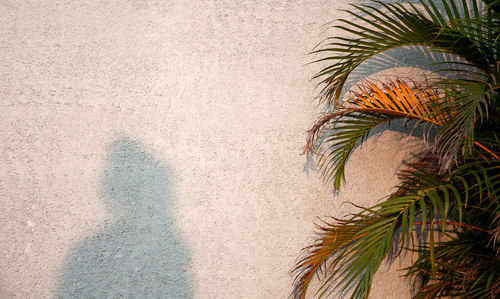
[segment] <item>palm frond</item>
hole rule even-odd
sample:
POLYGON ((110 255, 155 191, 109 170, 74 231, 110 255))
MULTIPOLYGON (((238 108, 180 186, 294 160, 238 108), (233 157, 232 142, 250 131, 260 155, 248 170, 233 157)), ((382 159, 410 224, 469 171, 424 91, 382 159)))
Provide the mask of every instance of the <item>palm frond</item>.
POLYGON ((487 99, 487 87, 484 82, 458 79, 451 80, 449 79, 437 83, 445 93, 454 99, 453 103, 441 107, 443 113, 452 113, 453 115, 447 122, 443 123, 436 135, 435 142, 435 150, 440 153, 441 170, 448 170, 453 162, 456 161, 459 154, 466 154, 470 153, 473 147, 475 137, 476 125, 486 120, 488 116, 489 101, 487 99))
POLYGON ((338 37, 327 39, 322 48, 313 52, 319 54, 329 54, 315 62, 330 61, 334 64, 324 67, 314 78, 322 78, 321 84, 325 85, 322 92, 324 98, 330 103, 338 103, 347 78, 355 68, 368 59, 382 52, 398 47, 413 45, 423 45, 439 51, 443 51, 460 57, 483 72, 487 72, 496 62, 492 56, 488 47, 484 45, 485 35, 482 28, 488 28, 485 19, 477 10, 477 0, 471 0, 475 13, 475 18, 468 17, 468 11, 473 8, 464 0, 462 11, 467 12, 463 18, 456 18, 460 14, 453 1, 446 0, 442 1, 446 9, 446 13, 442 13, 431 0, 427 2, 422 0, 420 4, 423 8, 418 8, 413 5, 407 8, 399 4, 389 4, 378 1, 373 1, 373 5, 353 5, 353 11, 345 11, 356 20, 339 19, 340 24, 335 27, 347 33, 351 37, 338 37), (430 16, 426 17, 425 12, 430 16))
POLYGON ((314 78, 320 78, 323 85, 322 96, 330 112, 320 117, 309 132, 306 151, 319 153, 319 164, 327 181, 333 179, 334 188, 338 190, 344 179, 344 172, 347 161, 355 147, 366 139, 376 126, 398 119, 413 120, 438 128, 431 147, 417 156, 400 171, 401 182, 394 193, 385 200, 345 219, 334 219, 320 224, 316 242, 304 250, 301 258, 293 270, 295 277, 292 298, 304 298, 314 275, 326 274, 318 293, 320 297, 338 291, 342 294, 350 290, 352 298, 368 298, 374 273, 391 252, 397 256, 403 251, 416 251, 420 257, 407 269, 407 275, 415 284, 416 298, 435 298, 445 296, 458 296, 470 298, 499 298, 500 292, 500 139, 496 136, 500 130, 500 28, 500 5, 498 0, 483 0, 487 7, 477 0, 441 0, 440 5, 430 0, 419 0, 420 5, 390 4, 374 0, 370 5, 353 5, 353 11, 346 11, 354 20, 341 19, 335 27, 348 35, 329 39, 314 53, 326 55, 315 62, 329 63, 314 78), (345 101, 340 104, 340 97, 350 74, 368 59, 386 51, 403 46, 422 46, 434 51, 448 53, 459 58, 452 61, 445 61, 442 70, 452 72, 453 76, 442 77, 427 88, 401 81, 391 81, 378 84, 364 83, 345 101))
POLYGON ((500 293, 498 287, 500 280, 500 272, 499 261, 492 246, 488 246, 488 234, 471 230, 465 230, 449 236, 447 241, 437 243, 434 248, 435 258, 440 263, 436 275, 432 278, 428 243, 424 245, 417 251, 421 254, 416 262, 406 269, 406 277, 411 279, 415 282, 413 289, 416 298, 462 297, 466 293, 468 298, 497 298, 500 293))
MULTIPOLYGON (((302 258, 293 270, 296 276, 292 298, 303 298, 314 276, 326 272, 327 276, 318 292, 320 296, 330 295, 335 290, 343 292, 349 289, 354 290, 350 298, 367 298, 370 291, 371 281, 380 264, 388 255, 391 246, 402 250, 411 246, 414 232, 418 231, 421 238, 427 236, 429 241, 425 249, 427 256, 422 258, 426 264, 424 273, 426 277, 420 291, 429 295, 451 294, 451 286, 443 285, 440 276, 444 269, 444 254, 441 249, 441 243, 435 243, 434 234, 449 236, 449 232, 468 232, 480 237, 486 243, 494 243, 496 235, 489 225, 500 212, 500 159, 484 159, 480 154, 466 159, 465 163, 445 176, 440 175, 432 162, 420 168, 421 163, 414 163, 410 169, 412 179, 401 185, 397 191, 385 201, 366 209, 346 220, 333 218, 334 222, 326 222, 320 226, 316 243, 304 250, 302 258), (431 280, 441 281, 433 285, 431 280)), ((488 265, 500 274, 500 264, 488 265)), ((423 266, 416 265, 411 272, 420 271, 423 266)), ((453 285, 452 292, 458 292, 457 287, 453 285)), ((500 147, 496 147, 494 153, 498 152, 500 147)), ((471 286, 470 290, 478 289, 471 286)))
POLYGON ((439 126, 448 121, 451 116, 447 113, 442 113, 441 107, 443 102, 451 105, 453 100, 449 98, 444 98, 435 90, 416 85, 410 87, 408 83, 399 80, 394 82, 383 83, 381 87, 371 83, 360 84, 360 92, 354 92, 352 97, 334 112, 321 116, 309 132, 306 150, 308 152, 320 152, 319 165, 326 180, 333 179, 334 187, 337 191, 344 180, 344 172, 347 161, 355 146, 368 137, 369 133, 377 126, 396 119, 415 119, 439 126))
POLYGON ((427 225, 427 219, 433 219, 437 211, 443 211, 441 206, 436 203, 434 193, 439 192, 439 185, 436 190, 430 188, 420 194, 409 195, 391 199, 358 214, 349 220, 343 220, 332 223, 325 223, 318 234, 318 242, 305 249, 304 256, 297 264, 293 271, 296 276, 292 298, 304 298, 306 292, 313 277, 321 273, 322 267, 328 270, 328 277, 320 289, 320 296, 328 295, 341 286, 339 291, 343 292, 352 287, 353 291, 351 298, 367 298, 369 293, 373 276, 388 253, 395 233, 404 226, 404 232, 400 236, 404 236, 417 225, 415 219, 420 211, 424 220, 418 225, 423 229, 434 225, 427 225))

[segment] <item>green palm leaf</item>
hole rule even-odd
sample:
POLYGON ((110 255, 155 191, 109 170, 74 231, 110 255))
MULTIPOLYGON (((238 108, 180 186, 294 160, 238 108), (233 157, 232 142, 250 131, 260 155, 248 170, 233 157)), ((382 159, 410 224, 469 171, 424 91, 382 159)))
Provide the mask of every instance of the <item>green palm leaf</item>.
MULTIPOLYGON (((434 227, 440 227, 443 234, 450 229, 457 232, 463 230, 479 234, 488 241, 491 237, 488 225, 487 217, 471 217, 478 212, 489 214, 492 206, 498 207, 500 200, 500 159, 486 160, 481 157, 476 157, 455 170, 449 176, 443 177, 436 173, 432 173, 412 168, 413 176, 419 179, 401 186, 395 194, 385 201, 366 209, 346 220, 336 219, 332 222, 326 222, 319 227, 317 242, 304 250, 303 257, 293 270, 296 276, 292 298, 303 298, 314 276, 328 270, 327 277, 319 291, 320 296, 330 295, 335 290, 342 292, 353 288, 352 298, 367 298, 370 291, 371 283, 374 274, 393 246, 403 249, 410 245, 408 241, 416 230, 430 237, 430 242, 427 246, 427 274, 431 277, 435 277, 442 271, 440 263, 442 253, 433 240, 434 227), (395 235, 399 235, 399 243, 394 245, 395 235), (468 202, 469 197, 475 199, 468 202), (470 210, 465 210, 468 204, 470 210)), ((428 287, 437 293, 437 288, 428 287)))
MULTIPOLYGON (((440 11, 432 1, 422 1, 419 8, 413 5, 408 8, 398 4, 389 4, 373 0, 374 5, 353 5, 354 11, 347 11, 355 20, 340 19, 335 27, 347 33, 350 37, 336 37, 328 39, 321 48, 313 53, 327 55, 320 59, 315 62, 333 62, 318 73, 314 78, 321 78, 322 90, 322 97, 336 109, 339 104, 339 100, 348 77, 354 70, 371 57, 394 48, 411 45, 428 46, 431 50, 449 53, 461 58, 463 62, 448 61, 443 69, 447 71, 455 70, 458 78, 441 80, 434 85, 457 100, 457 105, 451 108, 457 110, 456 116, 439 131, 435 144, 435 151, 440 152, 441 170, 445 172, 461 153, 470 152, 474 139, 474 130, 477 119, 489 116, 484 112, 488 109, 488 98, 491 98, 491 92, 499 88, 500 74, 497 64, 498 42, 491 38, 494 33, 491 28, 498 23, 498 19, 493 18, 492 11, 488 9, 485 14, 480 14, 478 1, 462 1, 460 9, 453 1, 445 0, 441 1, 444 11, 440 11), (468 66, 467 71, 459 67, 464 65, 468 66)), ((331 163, 345 162, 345 155, 334 159, 330 159, 331 163)), ((339 179, 335 176, 335 186, 339 186, 339 179)), ((440 108, 446 111, 446 105, 440 108)))
POLYGON ((324 176, 327 180, 333 179, 334 187, 338 191, 344 179, 344 172, 346 163, 355 146, 364 140, 375 127, 396 119, 412 119, 421 120, 439 126, 446 122, 449 118, 447 114, 440 111, 441 102, 453 104, 450 98, 441 98, 436 90, 422 88, 418 86, 410 87, 406 82, 397 81, 384 84, 381 89, 376 84, 368 83, 361 86, 361 90, 357 92, 342 106, 337 108, 334 112, 327 114, 320 118, 309 132, 307 148, 311 152, 320 152, 319 165, 323 172, 324 176))
MULTIPOLYGON (((314 78, 322 78, 320 84, 324 84, 323 97, 330 102, 338 103, 344 85, 351 72, 363 62, 380 53, 398 47, 410 45, 423 45, 439 51, 447 52, 462 58, 482 71, 487 72, 496 62, 490 57, 488 48, 483 46, 484 35, 482 31, 484 19, 478 16, 474 23, 468 18, 464 18, 464 21, 449 22, 445 20, 451 16, 450 20, 455 20, 453 13, 449 12, 448 16, 442 14, 435 6, 432 1, 427 2, 421 1, 421 5, 426 12, 430 14, 430 19, 425 16, 423 11, 416 8, 409 9, 397 4, 389 4, 377 1, 372 1, 382 7, 377 7, 369 5, 353 5, 354 11, 347 11, 356 21, 344 19, 337 20, 342 24, 333 26, 349 34, 352 37, 338 37, 327 39, 322 48, 312 53, 328 53, 329 55, 315 62, 331 61, 335 64, 325 67, 314 78)), ((469 11, 470 7, 463 1, 464 11, 469 11)), ((472 1, 475 7, 478 7, 476 1, 472 1)), ((444 5, 453 1, 443 1, 444 5)))
POLYGON ((440 8, 432 1, 421 0, 418 6, 411 3, 407 6, 374 1, 369 5, 353 5, 354 11, 347 11, 355 20, 341 19, 336 27, 349 36, 329 38, 315 53, 326 56, 316 62, 332 63, 323 68, 316 76, 323 85, 322 96, 330 112, 322 116, 309 132, 307 151, 320 154, 319 164, 326 179, 331 179, 337 191, 343 181, 345 165, 355 147, 366 139, 376 126, 398 119, 413 119, 439 128, 430 148, 400 171, 401 182, 396 191, 385 200, 346 219, 334 219, 318 226, 317 242, 305 249, 293 272, 295 276, 294 287, 291 297, 303 299, 315 274, 326 274, 318 293, 320 297, 350 290, 352 298, 368 298, 374 273, 392 250, 398 254, 408 249, 419 252, 419 259, 407 269, 407 276, 416 284, 415 293, 418 298, 434 298, 444 296, 460 296, 469 298, 498 298, 500 292, 500 141, 496 134, 500 131, 500 65, 498 61, 500 28, 500 1, 486 0, 487 8, 481 12, 481 4, 478 0, 460 1, 442 0, 440 8), (378 85, 365 83, 344 102, 339 101, 347 79, 352 72, 368 59, 387 50, 408 45, 422 45, 434 51, 449 53, 462 59, 443 63, 443 69, 454 74, 431 83, 432 87, 424 88, 401 81, 387 82, 378 85), (445 236, 449 239, 441 242, 436 236, 445 236))

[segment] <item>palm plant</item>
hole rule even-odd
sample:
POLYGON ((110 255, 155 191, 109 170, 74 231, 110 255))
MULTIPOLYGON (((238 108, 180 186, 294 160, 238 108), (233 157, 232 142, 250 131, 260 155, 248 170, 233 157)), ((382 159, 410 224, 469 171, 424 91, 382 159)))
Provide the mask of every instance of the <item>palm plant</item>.
POLYGON ((307 152, 316 154, 324 177, 332 181, 335 190, 339 190, 344 180, 344 168, 354 148, 366 139, 375 127, 398 119, 415 120, 414 126, 424 125, 426 132, 435 131, 427 141, 427 148, 416 155, 399 173, 401 182, 396 191, 381 202, 344 219, 333 218, 319 225, 316 242, 305 249, 292 272, 295 276, 292 298, 304 298, 313 277, 319 274, 326 274, 317 295, 327 296, 335 291, 351 291, 351 298, 368 298, 373 276, 385 258, 392 258, 405 251, 416 252, 419 258, 405 270, 412 283, 415 298, 432 298, 446 296, 478 298, 500 298, 500 140, 497 136, 500 129, 500 63, 499 59, 500 17, 500 0, 441 0, 439 7, 431 0, 421 0, 406 5, 374 1, 367 5, 352 5, 353 11, 346 11, 354 20, 340 19, 335 27, 345 32, 349 37, 328 38, 315 53, 325 56, 316 61, 329 64, 315 76, 323 87, 320 95, 326 111, 311 128, 307 142, 307 152), (401 79, 377 83, 367 82, 360 84, 347 100, 340 101, 349 75, 368 59, 391 49, 406 46, 423 46, 430 50, 454 55, 457 59, 441 63, 437 76, 424 84, 401 79))

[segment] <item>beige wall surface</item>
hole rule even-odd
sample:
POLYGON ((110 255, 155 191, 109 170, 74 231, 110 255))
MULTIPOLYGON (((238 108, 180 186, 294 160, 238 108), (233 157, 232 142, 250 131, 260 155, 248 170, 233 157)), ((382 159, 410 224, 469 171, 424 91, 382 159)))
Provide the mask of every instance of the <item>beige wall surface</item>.
MULTIPOLYGON (((327 21, 347 15, 337 10, 347 8, 347 1, 312 1, 131 0, 127 1, 1 0, 0 5, 0 276, 0 298, 286 298, 291 290, 290 272, 301 248, 311 243, 316 217, 344 215, 355 210, 346 200, 366 206, 385 196, 397 181, 394 173, 417 141, 392 130, 376 135, 355 152, 347 170, 348 183, 336 197, 301 153, 307 130, 319 111, 314 83, 309 81, 318 67, 304 65, 314 58, 306 53, 332 31, 325 31, 327 21)), ((408 298, 408 288, 395 269, 383 266, 373 290, 372 298, 408 298)))

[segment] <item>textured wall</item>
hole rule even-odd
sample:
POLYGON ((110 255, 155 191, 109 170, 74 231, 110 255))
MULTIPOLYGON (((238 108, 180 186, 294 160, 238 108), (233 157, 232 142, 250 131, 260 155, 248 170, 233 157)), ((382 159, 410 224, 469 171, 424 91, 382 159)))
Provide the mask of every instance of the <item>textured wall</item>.
MULTIPOLYGON (((301 248, 310 243, 315 216, 342 216, 355 209, 344 201, 369 204, 383 197, 396 182, 394 172, 417 140, 391 130, 376 136, 356 151, 347 171, 348 184, 336 198, 314 170, 306 167, 306 158, 301 155, 305 132, 317 113, 314 84, 308 81, 318 66, 303 66, 313 58, 305 54, 326 35, 324 23, 344 15, 336 10, 347 7, 346 2, 314 0, 308 1, 129 0, 125 1, 4 0, 0 2, 0 296, 4 298, 109 297, 286 298, 291 288, 290 271, 301 248)), ((397 273, 384 267, 373 290, 373 298, 405 298, 409 292, 397 273)))

